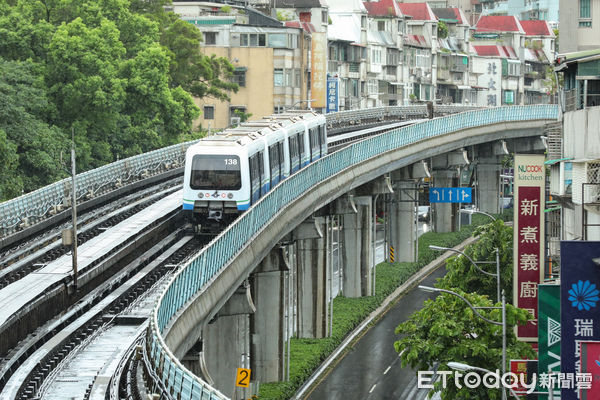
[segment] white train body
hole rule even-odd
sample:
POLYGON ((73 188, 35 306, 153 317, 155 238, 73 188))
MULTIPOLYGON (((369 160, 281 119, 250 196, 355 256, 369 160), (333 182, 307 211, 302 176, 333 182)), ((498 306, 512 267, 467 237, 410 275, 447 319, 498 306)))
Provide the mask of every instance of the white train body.
POLYGON ((277 114, 230 129, 203 139, 187 150, 184 173, 183 198, 183 209, 190 221, 196 225, 220 224, 222 220, 229 221, 255 203, 281 181, 305 166, 327 154, 327 142, 325 117, 310 111, 294 112, 277 114))

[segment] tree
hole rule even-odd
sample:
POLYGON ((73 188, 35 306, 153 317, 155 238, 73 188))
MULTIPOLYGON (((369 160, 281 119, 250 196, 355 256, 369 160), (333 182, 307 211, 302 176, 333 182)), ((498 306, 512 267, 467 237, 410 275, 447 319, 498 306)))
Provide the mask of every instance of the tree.
MULTIPOLYGON (((512 303, 513 254, 513 228, 504 224, 500 219, 489 224, 478 227, 473 234, 480 236, 479 240, 467 247, 464 252, 475 261, 489 261, 495 263, 489 264, 479 264, 479 267, 485 271, 496 274, 496 261, 495 247, 499 249, 500 261, 501 289, 505 290, 507 302, 512 303)), ((497 296, 497 278, 486 275, 477 270, 468 259, 462 256, 456 256, 447 260, 446 264, 447 274, 438 280, 437 287, 448 289, 455 287, 469 293, 476 292, 495 300, 497 296)))
POLYGON ((4 201, 19 195, 23 186, 22 180, 17 170, 18 162, 18 157, 16 153, 16 146, 7 137, 5 132, 0 128, 0 201, 4 201))
POLYGON ((2 169, 0 175, 6 177, 0 183, 1 196, 4 200, 20 194, 22 190, 30 191, 58 180, 65 175, 60 162, 61 154, 68 149, 67 140, 60 129, 45 122, 46 117, 53 112, 53 106, 47 100, 42 79, 37 65, 29 61, 6 61, 0 57, 0 128, 3 132, 0 140, 2 169))
POLYGON ((448 32, 449 34, 448 28, 445 22, 443 21, 439 21, 438 23, 437 34, 438 38, 439 38, 443 39, 448 37, 448 32))
MULTIPOLYGON (((476 316, 470 308, 459 298, 450 294, 440 294, 435 299, 426 301, 423 308, 410 316, 409 320, 396 327, 396 333, 406 335, 394 343, 395 350, 400 352, 402 365, 419 370, 431 370, 436 366, 441 370, 451 370, 446 364, 451 361, 463 363, 492 370, 500 369, 502 358, 502 327, 487 322, 476 316)), ((529 344, 517 340, 513 328, 516 324, 524 324, 529 316, 528 312, 507 304, 506 309, 507 331, 507 360, 514 359, 533 358, 537 357, 529 344)), ((442 390, 441 394, 443 400, 501 399, 500 390, 490 389, 483 386, 473 389, 463 387, 459 390, 452 379, 448 379, 448 385, 443 391, 441 382, 436 382, 434 391, 442 390)), ((457 288, 451 289, 463 296, 475 307, 489 307, 493 305, 486 295, 468 294, 457 288)), ((494 321, 501 321, 501 310, 494 310, 480 312, 487 318, 494 321)))
MULTIPOLYGON (((202 37, 198 29, 162 8, 169 0, 0 0, 0 53, 2 68, 9 68, 13 77, 9 82, 0 75, 0 84, 9 88, 0 93, 0 127, 6 135, 0 138, 2 150, 18 154, 17 178, 9 191, 7 184, 1 187, 3 198, 31 190, 63 177, 59 154, 68 150, 72 129, 75 135, 79 172, 100 166, 112 161, 183 140, 192 130, 192 122, 200 113, 191 95, 198 97, 210 96, 226 100, 228 91, 237 90, 237 85, 231 82, 233 67, 226 59, 203 55, 200 48, 202 37)), ((6 167, 0 174, 14 166, 14 156, 5 157, 6 167)))
POLYGON ((174 13, 166 13, 156 17, 161 26, 161 44, 172 52, 172 62, 170 72, 173 87, 181 86, 185 90, 197 98, 210 97, 221 100, 229 100, 228 91, 238 92, 239 86, 230 81, 234 70, 233 65, 225 58, 212 55, 208 56, 200 53, 200 46, 202 39, 201 32, 191 24, 180 19, 174 13))
POLYGON ((49 96, 56 105, 58 113, 57 124, 67 131, 74 129, 76 138, 78 166, 84 170, 100 166, 114 160, 110 143, 115 136, 122 134, 123 128, 129 126, 129 118, 121 113, 126 95, 125 88, 127 84, 126 80, 119 76, 121 59, 127 51, 119 39, 119 32, 114 23, 103 18, 99 27, 89 27, 79 17, 70 23, 61 25, 54 35, 49 46, 46 78, 49 96))

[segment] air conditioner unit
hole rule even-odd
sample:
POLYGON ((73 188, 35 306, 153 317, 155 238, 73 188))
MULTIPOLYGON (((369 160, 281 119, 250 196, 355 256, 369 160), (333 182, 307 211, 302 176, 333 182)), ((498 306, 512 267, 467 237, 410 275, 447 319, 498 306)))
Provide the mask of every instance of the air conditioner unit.
POLYGON ((417 68, 415 72, 416 77, 419 78, 423 77, 423 69, 421 68, 417 68))
POLYGON ((239 117, 231 117, 230 120, 230 125, 232 126, 239 125, 241 122, 241 118, 239 117))

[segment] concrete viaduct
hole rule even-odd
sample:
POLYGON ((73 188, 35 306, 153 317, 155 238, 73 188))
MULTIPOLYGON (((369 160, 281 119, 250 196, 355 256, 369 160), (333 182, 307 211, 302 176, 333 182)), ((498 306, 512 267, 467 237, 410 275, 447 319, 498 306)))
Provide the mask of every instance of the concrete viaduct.
MULTIPOLYGON (((148 331, 146 351, 155 374, 173 398, 194 399, 249 398, 253 389, 234 388, 235 368, 252 368, 252 381, 268 382, 283 380, 286 363, 284 355, 289 304, 296 304, 297 314, 295 334, 300 337, 319 338, 329 336, 331 260, 330 255, 332 215, 342 215, 343 267, 343 295, 349 297, 369 296, 372 292, 373 255, 372 248, 374 196, 385 195, 390 200, 389 227, 397 261, 414 261, 414 193, 419 179, 430 175, 438 188, 456 186, 458 167, 476 161, 477 197, 480 210, 494 213, 498 212, 500 160, 509 153, 539 153, 544 151, 542 137, 545 125, 560 118, 560 109, 554 105, 502 107, 472 111, 434 119, 386 132, 341 149, 298 173, 281 184, 207 246, 175 276, 157 304, 148 331)), ((450 204, 439 204, 434 211, 434 228, 440 232, 454 230, 457 210, 450 204)))

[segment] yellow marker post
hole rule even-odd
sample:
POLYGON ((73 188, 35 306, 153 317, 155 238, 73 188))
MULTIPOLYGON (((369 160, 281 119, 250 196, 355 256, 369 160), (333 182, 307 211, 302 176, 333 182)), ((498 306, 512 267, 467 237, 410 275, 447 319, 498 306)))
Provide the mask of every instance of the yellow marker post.
POLYGON ((236 380, 236 386, 241 387, 247 388, 250 383, 251 369, 239 368, 237 369, 236 380))
POLYGON ((394 248, 391 245, 389 249, 390 262, 393 263, 395 260, 394 248))

